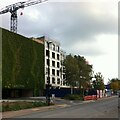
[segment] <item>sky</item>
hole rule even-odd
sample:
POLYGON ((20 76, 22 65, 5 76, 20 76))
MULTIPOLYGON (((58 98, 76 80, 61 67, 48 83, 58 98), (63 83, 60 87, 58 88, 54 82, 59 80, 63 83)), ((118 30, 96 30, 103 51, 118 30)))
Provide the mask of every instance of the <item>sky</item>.
MULTIPOLYGON (((116 0, 98 0, 96 3, 96 0, 73 0, 68 0, 54 0, 48 0, 48 1, 32 6, 27 7, 23 9, 18 10, 18 33, 27 37, 39 37, 44 35, 49 37, 61 43, 61 47, 66 53, 67 54, 79 55, 84 56, 89 63, 93 65, 93 69, 94 73, 101 72, 104 78, 105 85, 108 81, 108 79, 117 78, 118 78, 118 1, 116 0), (23 15, 21 16, 20 14, 22 11, 23 15)), ((7 13, 3 15, 0 15, 0 27, 2 27, 8 29, 10 28, 10 13, 7 13)), ((10 4, 17 3, 15 2, 26 1, 24 0, 4 0, 0 2, 0 8, 2 8, 10 4)))

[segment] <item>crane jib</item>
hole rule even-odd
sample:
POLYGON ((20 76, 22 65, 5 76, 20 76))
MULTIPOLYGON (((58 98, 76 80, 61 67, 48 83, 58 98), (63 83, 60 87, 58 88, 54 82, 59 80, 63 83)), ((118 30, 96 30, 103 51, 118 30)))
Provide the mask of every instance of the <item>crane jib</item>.
POLYGON ((12 13, 11 14, 11 21, 10 24, 11 22, 10 27, 12 32, 17 32, 17 11, 18 9, 30 6, 40 3, 47 1, 48 0, 41 1, 43 0, 27 0, 29 1, 21 2, 20 2, 13 4, 7 6, 1 10, 0 9, 0 14, 4 14, 8 12, 12 13))

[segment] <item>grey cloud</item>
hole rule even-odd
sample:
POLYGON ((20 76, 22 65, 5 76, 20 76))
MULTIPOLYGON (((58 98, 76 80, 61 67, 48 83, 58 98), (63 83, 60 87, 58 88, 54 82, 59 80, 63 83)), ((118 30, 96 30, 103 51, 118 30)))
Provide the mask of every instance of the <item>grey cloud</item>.
MULTIPOLYGON (((92 15, 89 11, 88 3, 85 4, 81 3, 48 3, 50 4, 45 4, 32 8, 40 11, 41 16, 39 16, 39 20, 36 20, 36 22, 31 21, 31 24, 28 16, 24 17, 23 23, 20 25, 25 25, 25 20, 29 21, 28 22, 28 25, 30 29, 29 30, 34 32, 34 29, 32 29, 33 26, 37 28, 35 29, 39 31, 39 30, 48 32, 53 35, 59 36, 63 36, 69 39, 70 40, 72 34, 73 38, 77 37, 83 38, 90 37, 97 34, 104 33, 116 34, 117 32, 117 21, 114 17, 110 15, 110 13, 109 12, 107 16, 103 16, 101 15, 98 19, 97 17, 92 15), (46 18, 46 20, 44 19, 42 18, 46 18)), ((30 9, 28 11, 29 12, 32 10, 30 9)), ((27 12, 27 8, 26 11, 27 12)))
POLYGON ((92 48, 94 49, 88 48, 87 48, 83 50, 84 49, 80 50, 82 49, 76 49, 78 48, 71 49, 68 47, 67 49, 66 47, 67 54, 71 53, 75 53, 77 55, 90 56, 99 56, 105 54, 105 53, 99 50, 92 48))
MULTIPOLYGON (((32 7, 26 8, 25 8, 23 17, 19 17, 18 23, 19 23, 18 27, 18 31, 19 33, 29 37, 36 37, 44 35, 49 35, 56 39, 58 39, 61 43, 64 49, 68 50, 64 47, 74 45, 74 43, 81 41, 86 42, 95 41, 94 37, 101 34, 117 34, 117 19, 111 15, 111 10, 106 14, 107 16, 101 14, 99 17, 94 15, 91 11, 90 9, 91 9, 90 5, 91 4, 82 2, 80 3, 55 3, 51 3, 47 2, 49 3, 40 4, 32 7), (31 12, 35 10, 39 11, 38 18, 39 19, 30 19, 30 17, 28 14, 33 13, 31 12)), ((91 49, 91 53, 90 50, 88 50, 84 51, 86 52, 81 51, 82 53, 87 54, 87 52, 86 51, 89 51, 91 55, 100 54, 102 53, 100 51, 98 47, 98 49, 91 49)), ((8 18, 4 20, 7 21, 11 18, 8 18)), ((74 53, 78 51, 74 49, 74 53)), ((6 21, 5 24, 7 23, 6 21)))
POLYGON ((67 53, 67 54, 72 53, 79 54, 77 55, 81 55, 85 56, 83 55, 88 56, 99 56, 107 54, 103 49, 99 49, 100 46, 99 45, 97 42, 98 41, 94 39, 96 38, 92 38, 92 40, 90 39, 83 42, 81 41, 83 40, 78 40, 82 42, 74 42, 74 44, 68 43, 65 45, 66 44, 62 44, 63 49, 68 52, 67 53), (88 42, 89 41, 91 42, 88 42))

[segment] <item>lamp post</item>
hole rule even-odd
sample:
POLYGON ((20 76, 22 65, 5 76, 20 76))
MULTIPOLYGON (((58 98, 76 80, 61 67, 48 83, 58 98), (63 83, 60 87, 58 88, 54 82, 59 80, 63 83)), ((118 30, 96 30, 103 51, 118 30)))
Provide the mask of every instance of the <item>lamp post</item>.
POLYGON ((47 40, 48 48, 48 79, 46 87, 47 93, 46 94, 46 98, 47 104, 49 107, 50 103, 50 46, 49 45, 53 42, 48 42, 47 40))
POLYGON ((84 91, 83 86, 81 86, 82 91, 82 95, 84 99, 84 91))

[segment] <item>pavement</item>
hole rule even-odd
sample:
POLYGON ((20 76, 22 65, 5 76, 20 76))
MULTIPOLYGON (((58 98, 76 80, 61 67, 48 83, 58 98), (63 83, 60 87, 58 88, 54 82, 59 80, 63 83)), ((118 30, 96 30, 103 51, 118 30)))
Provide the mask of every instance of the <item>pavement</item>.
POLYGON ((33 108, 20 110, 18 111, 13 111, 3 112, 2 114, 2 118, 10 118, 19 116, 23 115, 32 114, 30 113, 35 113, 36 111, 43 112, 49 110, 57 109, 59 107, 60 108, 65 107, 68 105, 66 104, 62 104, 60 105, 56 105, 41 107, 33 108))
MULTIPOLYGON (((42 112, 46 111, 51 110, 62 108, 69 107, 73 105, 83 104, 91 102, 96 102, 94 100, 82 101, 77 101, 79 100, 74 101, 66 100, 58 98, 57 99, 56 97, 54 101, 55 105, 41 107, 26 109, 25 109, 17 111, 13 111, 3 112, 2 114, 2 118, 10 118, 19 116, 23 115, 32 114, 30 113, 35 113, 36 111, 41 112, 42 112)), ((42 99, 40 98, 31 98, 31 100, 29 99, 30 100, 25 99, 27 100, 18 100, 21 101, 34 101, 42 99)), ((108 99, 112 97, 115 97, 113 96, 109 97, 107 97, 99 99, 98 100, 108 99)), ((15 102, 17 100, 2 100, 4 101, 14 102, 13 101, 15 102)), ((44 99, 43 97, 42 100, 44 99)))

